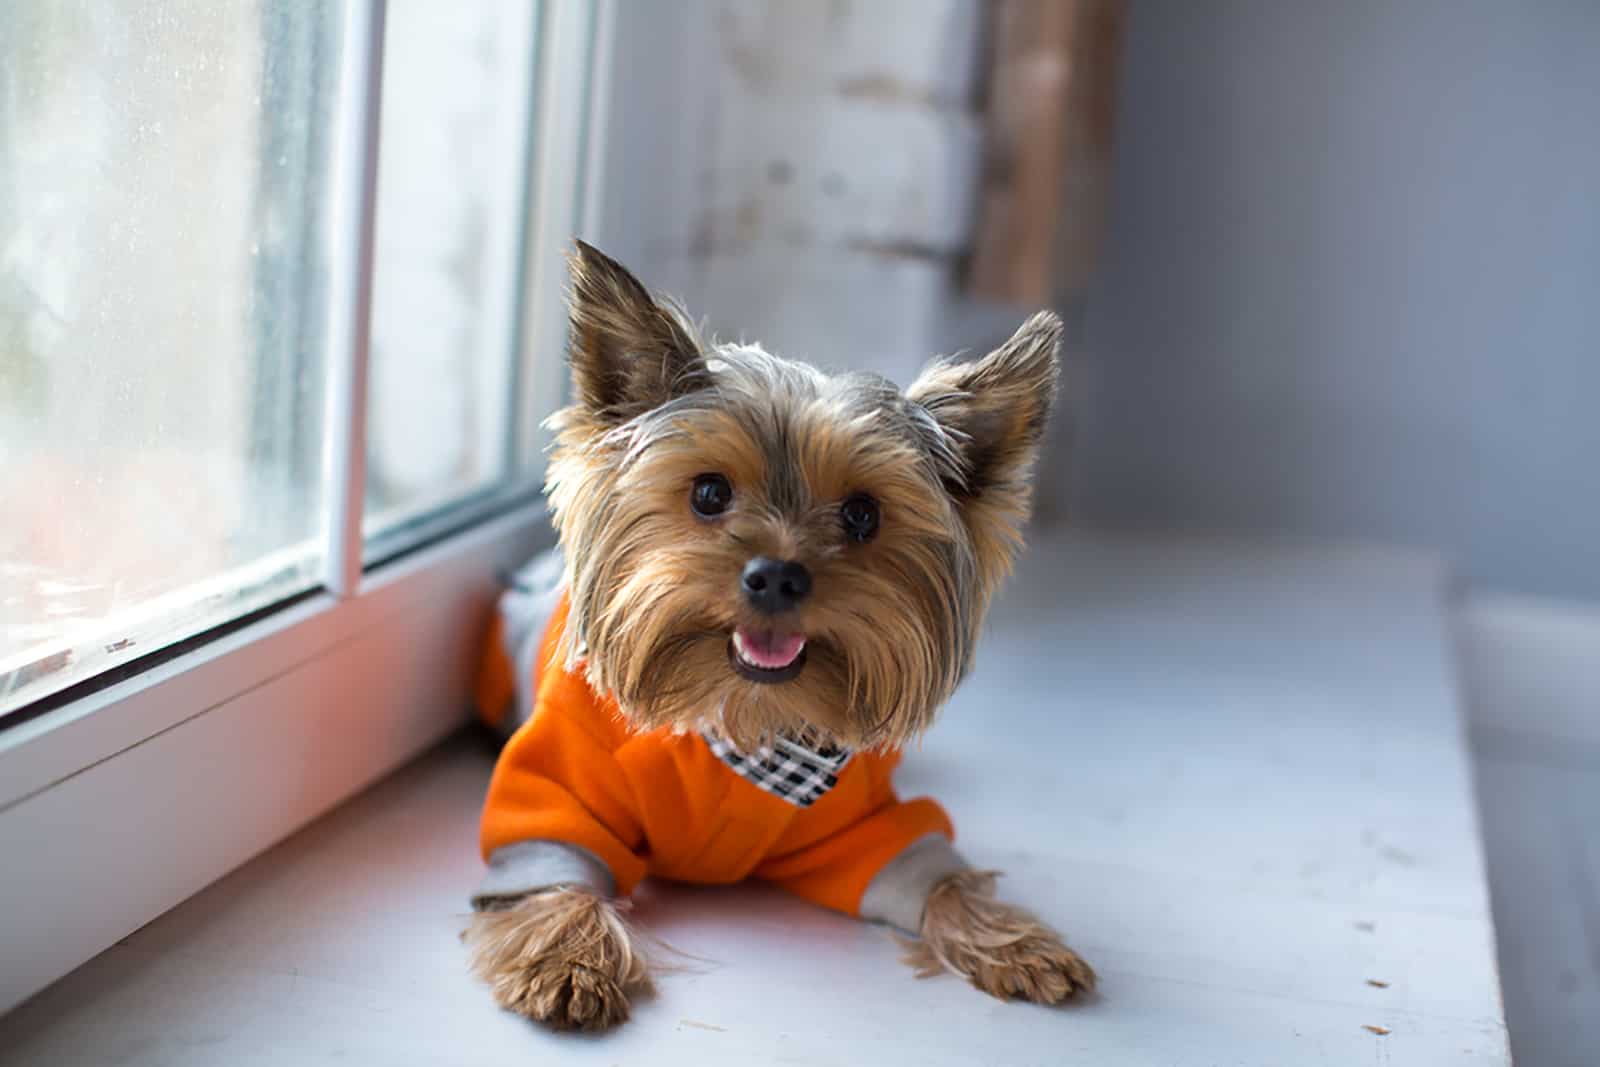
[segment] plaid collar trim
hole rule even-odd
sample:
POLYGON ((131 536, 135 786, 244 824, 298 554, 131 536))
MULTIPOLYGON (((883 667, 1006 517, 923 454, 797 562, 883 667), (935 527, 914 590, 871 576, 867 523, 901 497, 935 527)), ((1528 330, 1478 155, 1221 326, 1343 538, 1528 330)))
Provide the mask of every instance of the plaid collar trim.
POLYGON ((702 736, 713 754, 739 775, 759 788, 801 808, 809 807, 836 785, 839 775, 854 754, 848 749, 836 748, 813 750, 780 736, 773 745, 760 747, 752 754, 744 753, 724 739, 708 731, 703 731, 702 736))

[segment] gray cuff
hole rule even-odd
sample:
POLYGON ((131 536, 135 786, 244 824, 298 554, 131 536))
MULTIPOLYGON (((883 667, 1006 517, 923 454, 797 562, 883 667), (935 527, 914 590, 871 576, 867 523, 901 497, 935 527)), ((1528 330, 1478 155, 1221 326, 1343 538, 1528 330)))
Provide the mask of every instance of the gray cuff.
POLYGON ((488 871, 470 901, 475 911, 500 910, 509 907, 530 893, 560 886, 575 886, 589 889, 602 896, 611 896, 615 890, 614 878, 606 865, 586 849, 576 845, 553 841, 528 841, 502 847, 490 854, 488 871))
POLYGON ((920 937, 921 922, 927 898, 935 884, 947 876, 967 870, 969 866, 942 834, 932 833, 917 839, 880 870, 869 884, 861 899, 860 910, 862 918, 886 923, 913 937, 920 937))

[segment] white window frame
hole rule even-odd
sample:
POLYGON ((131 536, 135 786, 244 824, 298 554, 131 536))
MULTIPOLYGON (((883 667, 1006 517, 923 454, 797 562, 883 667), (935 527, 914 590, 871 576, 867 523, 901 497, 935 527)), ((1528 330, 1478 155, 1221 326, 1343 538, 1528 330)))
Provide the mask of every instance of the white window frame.
MULTIPOLYGON (((472 667, 500 575, 551 539, 543 506, 532 501, 374 569, 362 567, 365 414, 374 200, 385 0, 358 0, 347 15, 341 64, 351 90, 341 102, 334 212, 344 224, 339 236, 325 472, 333 491, 324 589, 130 678, 0 732, 0 1014, 431 746, 466 722, 472 667)), ((540 375, 562 372, 561 252, 570 236, 589 233, 603 150, 613 0, 539 0, 536 108, 525 257, 524 367, 540 375)))

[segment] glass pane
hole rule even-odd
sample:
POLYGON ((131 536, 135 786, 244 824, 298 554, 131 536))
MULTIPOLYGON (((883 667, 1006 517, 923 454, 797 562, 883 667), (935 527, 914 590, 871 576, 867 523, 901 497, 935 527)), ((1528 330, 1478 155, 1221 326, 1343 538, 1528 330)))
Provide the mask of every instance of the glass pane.
POLYGON ((418 520, 505 484, 510 468, 518 308, 535 38, 533 3, 507 0, 397 0, 388 6, 381 132, 368 422, 367 531, 382 540, 369 546, 369 555, 391 549, 419 531, 418 520))
POLYGON ((330 128, 339 52, 336 4, 232 0, 53 0, 0 4, 0 713, 311 585, 320 565, 323 320, 330 128))

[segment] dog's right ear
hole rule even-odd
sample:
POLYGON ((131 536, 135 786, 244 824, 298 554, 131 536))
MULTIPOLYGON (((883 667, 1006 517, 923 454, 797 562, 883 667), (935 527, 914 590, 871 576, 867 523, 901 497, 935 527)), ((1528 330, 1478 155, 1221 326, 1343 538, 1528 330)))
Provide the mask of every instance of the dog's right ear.
POLYGON ((709 384, 709 374, 692 331, 677 308, 658 302, 626 268, 584 241, 578 241, 569 259, 570 284, 569 303, 570 325, 569 354, 577 402, 603 422, 619 423, 709 384))

